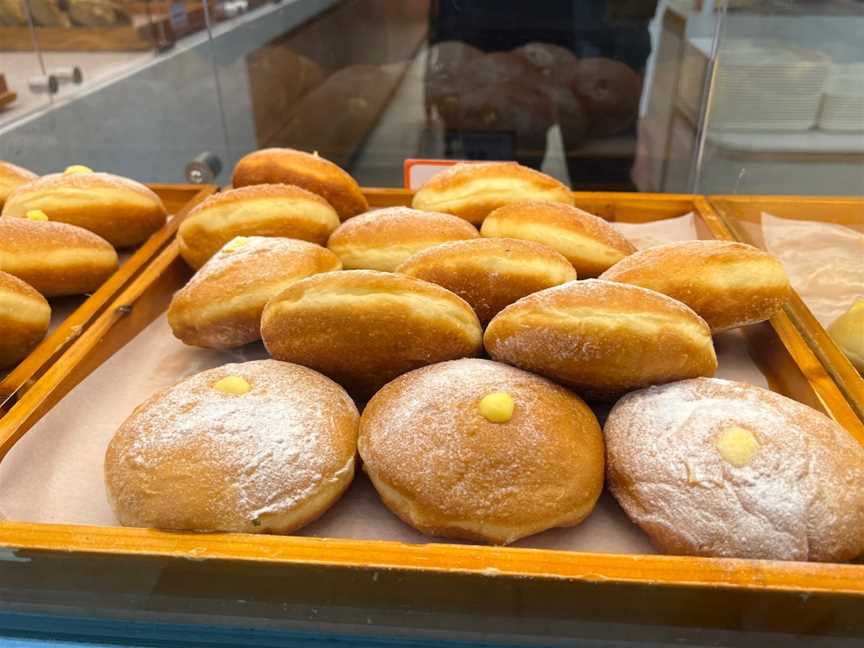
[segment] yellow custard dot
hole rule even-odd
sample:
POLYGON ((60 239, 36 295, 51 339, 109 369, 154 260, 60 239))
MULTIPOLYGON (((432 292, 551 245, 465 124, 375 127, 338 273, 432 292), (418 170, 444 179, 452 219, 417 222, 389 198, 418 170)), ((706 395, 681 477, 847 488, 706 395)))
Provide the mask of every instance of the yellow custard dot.
POLYGON ((247 245, 249 241, 249 238, 244 236, 236 236, 223 246, 223 251, 233 251, 241 248, 247 245))
POLYGON ((495 423, 505 423, 511 420, 514 409, 514 402, 510 394, 503 392, 492 392, 483 397, 479 404, 479 408, 481 415, 489 421, 495 423))
POLYGON ((35 221, 48 221, 49 219, 46 213, 38 208, 33 210, 28 210, 25 215, 27 219, 35 221))
POLYGON ((251 385, 242 377, 234 375, 230 375, 221 379, 212 386, 219 391, 227 394, 240 395, 247 393, 251 390, 251 385))
POLYGON ((93 171, 92 169, 86 166, 82 165, 71 165, 64 170, 64 174, 71 174, 92 173, 93 171))
POLYGON ((728 463, 736 467, 743 467, 750 463, 760 448, 760 444, 750 430, 736 426, 732 426, 722 431, 715 444, 720 454, 728 463))

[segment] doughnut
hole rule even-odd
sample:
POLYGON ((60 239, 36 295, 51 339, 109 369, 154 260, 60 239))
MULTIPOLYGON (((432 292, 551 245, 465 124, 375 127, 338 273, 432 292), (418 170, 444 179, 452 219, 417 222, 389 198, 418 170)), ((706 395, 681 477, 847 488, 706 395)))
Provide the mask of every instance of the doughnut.
POLYGON ((112 245, 97 235, 82 228, 64 223, 45 221, 41 212, 31 211, 28 218, 0 218, 0 270, 16 276, 47 297, 74 295, 93 292, 107 280, 118 267, 118 256, 112 245))
POLYGON ((864 373, 864 298, 858 297, 848 311, 839 316, 828 328, 828 332, 835 342, 845 354, 853 365, 859 372, 864 373))
POLYGON ((605 399, 637 388, 689 378, 713 375, 717 365, 710 329, 698 315, 685 305, 657 292, 629 285, 591 279, 569 283, 532 294, 505 308, 489 323, 484 337, 485 347, 491 357, 543 375, 573 388, 587 397, 605 399))
POLYGON ((864 552, 864 448, 836 422, 805 405, 759 387, 724 380, 699 378, 641 390, 624 396, 611 410, 604 429, 607 445, 608 479, 611 491, 626 512, 662 551, 674 554, 780 560, 843 561, 853 559, 864 552))
POLYGON ((576 279, 577 275, 570 263, 553 249, 533 242, 502 238, 498 239, 479 239, 450 242, 427 249, 410 257, 397 268, 398 272, 440 285, 457 294, 472 306, 482 324, 486 324, 503 308, 529 294, 576 279))
POLYGON ((542 81, 563 87, 567 86, 575 81, 580 60, 569 50, 563 47, 549 43, 534 41, 513 49, 511 53, 528 61, 536 68, 536 72, 542 81))
POLYGON ((475 224, 480 224, 489 213, 504 205, 525 200, 545 200, 564 203, 572 205, 574 201, 571 191, 563 184, 549 176, 514 162, 492 162, 488 163, 458 163, 435 175, 422 186, 413 197, 412 206, 416 209, 444 212, 459 216, 475 224))
POLYGON ((47 175, 17 188, 8 196, 2 212, 3 217, 26 217, 27 212, 40 209, 52 221, 67 223, 84 228, 100 236, 116 247, 128 247, 141 243, 166 223, 167 212, 160 198, 146 186, 130 179, 106 173, 72 171, 65 173, 47 175))
POLYGON ((8 162, 0 161, 0 208, 2 208, 9 194, 16 188, 21 185, 32 181, 38 178, 37 174, 33 173, 28 170, 8 162))
POLYGON ((333 253, 317 245, 299 240, 270 237, 236 237, 217 252, 173 298, 167 312, 168 321, 175 336, 187 344, 201 347, 221 349, 240 346, 260 339, 260 320, 265 303, 296 281, 316 273, 341 270, 341 263, 333 253))
POLYGON ((476 315, 464 300, 440 286, 407 276, 368 270, 352 270, 316 275, 296 282, 266 305, 262 318, 261 334, 266 348, 274 358, 298 363, 320 371, 338 382, 360 398, 366 397, 400 374, 436 362, 479 354, 482 342, 482 331, 476 315))
POLYGON ((597 277, 614 264, 637 250, 611 223, 573 206, 560 203, 536 201, 522 201, 503 206, 492 212, 483 222, 481 233, 483 237, 508 237, 536 241, 556 250, 567 258, 582 278, 597 277))
POLYGON ((399 264, 416 252, 444 242, 475 238, 479 236, 476 228, 462 219, 449 214, 420 211, 405 207, 392 207, 372 211, 353 218, 338 227, 330 237, 327 246, 341 259, 345 269, 368 269, 393 272, 399 264))
POLYGON ((358 447, 365 469, 385 505, 401 520, 425 534, 503 545, 550 528, 577 525, 591 513, 602 490, 604 471, 604 441, 595 415, 578 396, 545 379, 507 365, 481 359, 462 359, 420 368, 391 381, 370 400, 361 417, 358 447))
POLYGON ((355 404, 340 386, 314 371, 301 366, 269 360, 224 365, 204 371, 160 391, 137 407, 119 428, 106 449, 104 471, 109 501, 121 525, 207 532, 290 533, 316 519, 340 498, 353 479, 359 416, 355 404))
POLYGON ((234 187, 244 187, 249 185, 272 184, 283 183, 300 187, 323 197, 337 212, 342 221, 368 210, 368 204, 357 182, 346 172, 337 165, 317 155, 289 148, 268 148, 245 155, 237 164, 233 173, 232 182, 234 187))
POLYGON ((695 240, 660 245, 638 251, 604 272, 600 279, 636 285, 663 293, 686 304, 700 315, 709 324, 713 333, 766 320, 780 310, 790 295, 790 283, 781 263, 775 256, 749 245, 735 242, 708 240, 695 240))
POLYGON ((627 130, 636 122, 642 90, 642 77, 626 64, 609 58, 598 57, 581 59, 576 68, 570 87, 573 92, 584 104, 589 114, 591 126, 590 132, 593 138, 613 135, 627 130))
POLYGON ((193 268, 199 268, 225 244, 237 236, 264 236, 294 238, 324 245, 339 223, 339 218, 333 208, 320 196, 295 186, 285 185, 256 185, 213 194, 190 211, 178 229, 178 243, 182 257, 193 268))
POLYGON ((0 369, 11 367, 27 356, 45 336, 50 323, 51 309, 45 298, 36 290, 13 275, 0 271, 0 369))

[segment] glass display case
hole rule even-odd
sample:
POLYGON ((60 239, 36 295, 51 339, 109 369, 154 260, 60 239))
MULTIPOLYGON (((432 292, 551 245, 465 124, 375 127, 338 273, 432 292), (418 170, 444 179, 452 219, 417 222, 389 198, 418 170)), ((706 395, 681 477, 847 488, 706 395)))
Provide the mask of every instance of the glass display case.
MULTIPOLYGON (((183 344, 175 296, 219 273, 219 263, 268 238, 298 238, 344 270, 408 280, 406 262, 430 252, 428 238, 453 249, 476 247, 469 279, 448 284, 441 273, 421 276, 468 310, 454 315, 442 300, 420 308, 426 288, 395 288, 374 326, 356 320, 382 287, 361 286, 321 299, 332 306, 356 298, 336 316, 323 310, 284 319, 300 355, 320 343, 341 363, 364 363, 370 347, 384 354, 414 353, 416 313, 439 313, 445 322, 420 355, 445 361, 474 355, 519 366, 572 389, 600 434, 617 397, 635 388, 715 373, 672 367, 668 376, 637 381, 602 398, 566 373, 585 359, 572 349, 613 354, 596 363, 631 371, 662 364, 703 338, 719 378, 771 391, 858 445, 864 440, 864 0, 547 0, 535 3, 481 0, 0 0, 0 208, 0 363, 22 309, 4 308, 5 280, 20 255, 41 269, 76 257, 78 245, 13 240, 11 220, 56 220, 67 207, 76 226, 101 217, 112 223, 155 200, 158 221, 131 245, 118 245, 112 274, 74 295, 44 292, 51 310, 42 338, 0 373, 0 645, 8 638, 138 645, 518 645, 859 646, 864 639, 864 557, 840 552, 817 554, 819 519, 851 545, 864 522, 856 444, 837 462, 802 468, 796 480, 770 481, 812 450, 809 440, 785 442, 771 411, 743 429, 732 406, 704 464, 645 446, 640 457, 667 463, 679 488, 704 494, 721 489, 739 509, 675 513, 695 536, 663 545, 662 522, 644 519, 613 486, 608 449, 588 518, 574 526, 572 514, 506 546, 485 546, 458 536, 471 519, 431 529, 393 503, 405 494, 352 463, 342 499, 288 533, 268 533, 269 500, 246 527, 191 527, 187 518, 161 531, 121 517, 104 478, 107 445, 130 414, 154 393, 205 370, 275 357, 317 369, 345 387, 360 415, 368 402, 339 371, 277 354, 262 332, 262 300, 247 345, 183 344), (602 274, 626 257, 658 246, 746 251, 741 267, 710 266, 697 253, 657 265, 657 281, 686 284, 666 318, 640 313, 641 302, 624 303, 614 338, 596 331, 581 347, 571 340, 540 368, 498 352, 478 303, 494 288, 503 315, 545 289, 628 283, 602 274), (110 172, 117 203, 75 185, 54 204, 24 199, 30 176, 6 186, 4 161, 44 177, 110 172), (518 162, 493 182, 494 200, 467 180, 446 184, 457 162, 518 162), (764 315, 717 327, 701 309, 713 289, 744 310, 762 298, 764 315), (530 199, 566 215, 534 223, 528 210, 504 231, 508 205, 530 199), (371 251, 364 261, 339 251, 329 236, 353 230, 371 251), (778 259, 781 297, 755 295, 778 259), (201 270, 189 250, 196 235, 217 253, 201 270), (471 350, 443 357, 464 328, 473 335, 471 350), (254 189, 259 184, 296 184, 257 201, 254 189), (380 233, 361 229, 385 218, 408 223, 380 233), (572 271, 562 280, 536 269, 555 261, 572 271), (491 254, 481 246, 502 238, 525 240, 491 254), (346 353, 342 338, 359 330, 367 337, 346 353), (839 477, 818 493, 804 490, 828 474, 839 477), (593 249, 601 269, 578 265, 593 249), (439 212, 410 222, 411 208, 439 212), (664 329, 684 311, 694 320, 664 329), (231 197, 250 204, 232 213, 231 197), (752 470, 753 457, 774 463, 752 470)), ((467 462, 442 491, 464 492, 473 473, 488 469, 506 504, 529 474, 537 511, 562 498, 565 468, 539 468, 548 402, 527 423, 513 382, 470 406, 511 440, 467 462)), ((276 455, 302 475, 316 458, 271 445, 243 455, 243 474, 222 488, 205 451, 148 483, 142 502, 220 510, 276 455)), ((308 304, 283 292, 325 275, 249 255, 236 269, 280 282, 265 301, 308 304)), ((435 430, 434 413, 459 421, 457 376, 390 424, 425 421, 421 435, 435 430)), ((589 293, 584 310, 563 302, 542 326, 527 318, 520 327, 545 331, 536 353, 548 356, 554 327, 581 317, 592 326, 602 319, 589 293)), ((259 298, 248 278, 210 293, 196 309, 209 315, 259 298)), ((254 386, 234 370, 207 388, 239 400, 254 386)), ((448 438, 410 468, 421 478, 450 447, 448 438)), ((227 411, 206 421, 216 433, 230 427, 227 411)), ((306 384, 290 391, 307 407, 314 390, 306 384)), ((659 415, 665 425, 690 405, 659 415)), ((171 414, 157 425, 170 431, 178 418, 171 414)), ((479 507, 494 510, 498 494, 479 507)))

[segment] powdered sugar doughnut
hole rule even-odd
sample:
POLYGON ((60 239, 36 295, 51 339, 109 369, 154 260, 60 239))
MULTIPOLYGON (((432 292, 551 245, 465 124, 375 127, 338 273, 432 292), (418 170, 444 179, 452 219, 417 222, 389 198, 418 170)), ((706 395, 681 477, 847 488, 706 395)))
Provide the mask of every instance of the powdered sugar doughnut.
POLYGON ((717 379, 692 379, 631 393, 616 403, 605 424, 609 487, 629 516, 643 528, 657 546, 667 553, 763 559, 833 561, 850 560, 864 551, 864 449, 848 432, 823 414, 791 399, 758 387, 717 379))
POLYGON ((50 323, 51 309, 46 299, 33 288, 13 275, 0 271, 0 369, 14 365, 29 354, 35 348, 45 335, 50 323))
POLYGON ((206 371, 158 392, 137 408, 118 430, 105 453, 105 477, 109 501, 122 525, 203 531, 290 533, 317 518, 339 498, 353 479, 358 419, 358 412, 351 398, 337 385, 312 369, 271 360, 226 365, 206 371))
POLYGON ((602 434, 593 413, 578 396, 547 380, 504 364, 482 359, 463 359, 429 366, 407 373, 385 386, 370 400, 361 417, 359 449, 366 470, 385 504, 404 521, 427 534, 504 544, 555 526, 575 526, 591 513, 602 489, 604 469, 602 434))

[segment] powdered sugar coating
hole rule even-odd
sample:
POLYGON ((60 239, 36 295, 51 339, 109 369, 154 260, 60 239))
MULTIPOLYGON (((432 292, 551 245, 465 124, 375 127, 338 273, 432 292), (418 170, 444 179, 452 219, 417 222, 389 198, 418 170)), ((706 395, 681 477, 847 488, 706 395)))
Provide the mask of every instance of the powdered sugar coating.
POLYGON ((626 511, 665 552, 681 554, 791 560, 849 560, 864 551, 864 449, 844 429, 819 412, 773 392, 742 383, 700 378, 646 389, 626 395, 614 407, 605 425, 609 487, 626 511), (720 435, 731 427, 739 427, 751 432, 760 446, 748 464, 738 467, 725 460, 716 446, 720 435))
MULTIPOLYGON (((106 455, 106 480, 111 504, 122 524, 208 531, 285 532, 297 527, 292 516, 312 500, 352 475, 358 417, 355 405, 341 387, 306 367, 269 360, 226 365, 203 372, 158 393, 136 409, 113 437, 106 455), (242 376, 252 387, 243 395, 225 394, 212 386, 226 376, 242 376)), ((339 486, 324 509, 343 491, 339 486)))

